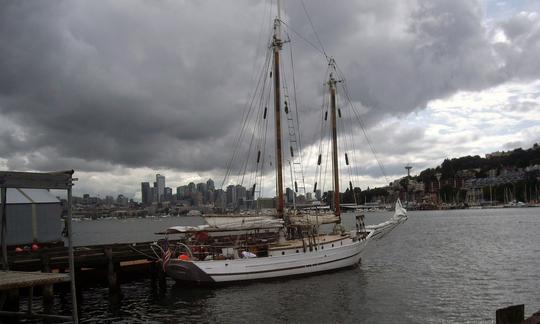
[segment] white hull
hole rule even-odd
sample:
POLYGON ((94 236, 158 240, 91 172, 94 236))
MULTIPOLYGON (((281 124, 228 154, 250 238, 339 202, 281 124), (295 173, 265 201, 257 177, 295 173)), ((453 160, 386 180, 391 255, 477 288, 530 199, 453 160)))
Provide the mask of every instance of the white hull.
POLYGON ((319 243, 316 249, 304 251, 302 247, 284 248, 271 248, 268 257, 203 261, 191 261, 171 260, 167 267, 167 273, 174 279, 180 281, 187 281, 199 283, 217 283, 256 280, 292 276, 296 276, 345 268, 355 266, 360 262, 361 255, 371 236, 371 232, 366 238, 358 240, 348 236, 343 237, 342 239, 319 243))

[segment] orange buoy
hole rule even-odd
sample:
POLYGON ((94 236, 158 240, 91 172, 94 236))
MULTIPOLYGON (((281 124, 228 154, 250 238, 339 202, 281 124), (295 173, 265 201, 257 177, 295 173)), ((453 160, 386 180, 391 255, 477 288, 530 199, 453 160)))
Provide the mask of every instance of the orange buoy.
POLYGON ((180 255, 179 255, 178 259, 181 260, 185 260, 183 261, 189 260, 189 256, 186 254, 182 254, 180 255))
POLYGON ((39 247, 38 245, 34 243, 31 247, 32 251, 36 251, 40 248, 39 247))

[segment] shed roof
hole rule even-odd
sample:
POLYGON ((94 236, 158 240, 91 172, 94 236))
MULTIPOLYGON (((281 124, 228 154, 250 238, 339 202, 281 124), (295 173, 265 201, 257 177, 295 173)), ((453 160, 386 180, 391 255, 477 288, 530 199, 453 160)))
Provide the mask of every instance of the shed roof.
MULTIPOLYGON (((59 199, 45 189, 22 189, 8 188, 6 193, 7 197, 7 204, 20 204, 43 203, 59 203, 59 199)), ((2 201, 0 196, 0 202, 2 201)))

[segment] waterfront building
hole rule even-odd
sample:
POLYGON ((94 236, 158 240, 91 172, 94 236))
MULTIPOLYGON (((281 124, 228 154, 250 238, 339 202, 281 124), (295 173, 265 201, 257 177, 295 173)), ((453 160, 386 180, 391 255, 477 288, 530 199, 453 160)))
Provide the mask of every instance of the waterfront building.
POLYGON ((158 202, 161 202, 163 198, 165 189, 165 176, 158 174, 156 176, 157 193, 157 197, 156 197, 158 202))
POLYGON ((208 179, 206 183, 207 189, 208 190, 215 190, 215 184, 213 180, 212 179, 208 179))
POLYGON ((142 182, 141 185, 141 196, 142 204, 146 206, 152 203, 152 195, 151 188, 149 182, 142 182))
POLYGON ((293 202, 294 204, 295 193, 292 189, 287 187, 286 190, 285 197, 286 195, 286 203, 292 204, 293 202))
POLYGON ((237 199, 237 197, 236 190, 234 185, 230 185, 227 187, 226 194, 226 202, 227 206, 230 206, 235 207, 237 199))
POLYGON ((158 200, 156 200, 157 191, 155 186, 150 188, 150 199, 149 203, 150 205, 158 200))
POLYGON ((196 185, 197 191, 198 192, 199 192, 203 194, 204 195, 206 193, 207 189, 207 184, 205 183, 199 183, 196 185))
POLYGON ((222 208, 226 207, 226 195, 225 191, 221 189, 217 189, 216 191, 215 189, 215 201, 214 203, 215 207, 222 208))
POLYGON ((315 196, 316 200, 320 201, 322 197, 321 192, 320 188, 319 190, 318 188, 315 192, 315 196))
POLYGON ((203 205, 203 196, 201 192, 194 192, 193 194, 192 192, 192 197, 193 205, 198 207, 203 205))
POLYGON ((117 205, 124 207, 127 207, 129 202, 128 198, 121 194, 120 193, 117 197, 116 201, 117 205))
POLYGON ((172 199, 172 188, 168 187, 165 187, 164 190, 164 201, 171 201, 172 199))
POLYGON ((110 206, 114 204, 114 197, 112 196, 107 195, 105 198, 105 202, 104 200, 105 205, 110 206))
POLYGON ((191 193, 196 192, 196 186, 194 182, 190 182, 188 185, 188 192, 189 190, 188 194, 191 193))
POLYGON ((188 194, 189 190, 187 185, 183 185, 176 188, 177 199, 180 200, 184 198, 189 195, 188 194))

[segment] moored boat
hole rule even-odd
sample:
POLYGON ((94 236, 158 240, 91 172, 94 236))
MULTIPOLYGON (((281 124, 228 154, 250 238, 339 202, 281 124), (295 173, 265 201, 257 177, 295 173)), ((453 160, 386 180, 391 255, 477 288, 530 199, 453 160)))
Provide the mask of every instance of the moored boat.
MULTIPOLYGON (((281 110, 287 114, 288 134, 295 139, 289 140, 291 159, 291 180, 295 164, 294 159, 298 149, 291 143, 297 143, 288 101, 286 94, 282 107, 280 63, 280 52, 284 42, 281 38, 281 26, 280 7, 278 1, 278 11, 270 44, 263 76, 272 79, 273 97, 274 111, 276 190, 275 210, 269 213, 214 215, 204 215, 206 225, 191 227, 171 227, 164 234, 180 234, 184 236, 183 242, 172 248, 165 244, 161 251, 163 267, 168 275, 178 281, 209 284, 216 283, 244 281, 310 274, 352 267, 359 263, 363 252, 368 243, 375 235, 382 236, 407 219, 403 208, 396 205, 396 216, 376 227, 365 227, 363 214, 355 213, 356 229, 347 231, 341 223, 340 192, 338 153, 338 119, 342 113, 337 104, 337 84, 344 81, 335 78, 339 74, 334 60, 329 58, 326 84, 329 96, 329 109, 321 120, 329 123, 331 143, 332 177, 332 209, 298 210, 293 199, 292 208, 286 209, 284 200, 281 110), (324 224, 335 224, 331 233, 322 234, 320 226, 324 224)), ((263 104, 258 115, 267 123, 267 107, 263 104)), ((259 163, 262 153, 258 151, 256 172, 262 173, 259 163)), ((349 157, 345 151, 345 163, 349 166, 349 157)), ((293 180, 293 187, 298 191, 299 184, 293 180)), ((321 167, 321 154, 317 166, 321 167)), ((254 195, 256 182, 251 189, 254 195)), ((354 186, 349 181, 351 192, 354 186)), ((318 187, 315 181, 314 193, 318 187)), ((261 98, 266 97, 261 91, 261 98)))

